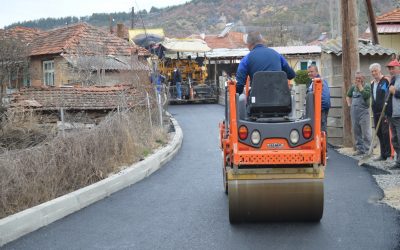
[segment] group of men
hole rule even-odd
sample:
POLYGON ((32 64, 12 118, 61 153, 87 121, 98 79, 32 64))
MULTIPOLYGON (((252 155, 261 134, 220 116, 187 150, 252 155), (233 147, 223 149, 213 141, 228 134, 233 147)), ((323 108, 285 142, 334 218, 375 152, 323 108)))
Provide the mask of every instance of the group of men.
POLYGON ((372 99, 372 109, 375 128, 380 144, 380 156, 374 161, 384 161, 391 156, 391 144, 396 152, 396 162, 393 168, 400 168, 400 84, 400 61, 394 60, 386 65, 390 74, 390 78, 385 77, 382 73, 382 69, 380 64, 376 63, 371 64, 369 68, 372 78, 371 84, 365 82, 365 77, 361 72, 357 72, 355 76, 356 81, 347 92, 347 100, 348 104, 351 108, 351 115, 353 131, 356 144, 356 151, 355 155, 363 155, 370 149, 371 143, 371 132, 369 107, 372 99), (390 131, 393 136, 390 138, 390 131))
MULTIPOLYGON (((400 62, 396 60, 392 60, 387 66, 391 76, 390 79, 383 76, 381 66, 376 63, 372 64, 369 68, 373 79, 371 84, 365 82, 365 77, 361 72, 357 72, 355 76, 355 82, 348 91, 346 99, 348 104, 351 108, 351 114, 353 133, 356 143, 356 155, 366 154, 371 146, 371 132, 369 106, 372 99, 372 107, 374 122, 380 144, 381 155, 374 160, 381 161, 385 160, 391 156, 391 146, 392 144, 397 156, 395 165, 392 168, 400 168, 400 62), (391 140, 389 136, 390 131, 392 135, 391 140), (385 102, 387 104, 384 111, 385 102)), ((289 80, 295 78, 295 73, 289 65, 284 57, 277 52, 265 46, 263 38, 259 32, 251 32, 247 34, 247 45, 250 51, 241 61, 238 68, 236 76, 237 82, 237 92, 242 94, 246 81, 248 75, 251 81, 253 76, 258 71, 285 71, 289 80)), ((328 84, 324 79, 323 82, 321 120, 321 130, 327 132, 327 119, 330 107, 330 93, 328 84)), ((316 65, 310 65, 308 68, 308 74, 311 80, 317 78, 321 78, 316 65)), ((312 91, 313 85, 311 81, 307 91, 312 91)))

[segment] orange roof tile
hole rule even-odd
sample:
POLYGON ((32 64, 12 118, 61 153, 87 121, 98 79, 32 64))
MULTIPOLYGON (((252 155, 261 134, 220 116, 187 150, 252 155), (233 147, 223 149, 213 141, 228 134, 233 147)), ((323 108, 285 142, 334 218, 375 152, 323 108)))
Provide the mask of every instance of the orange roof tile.
POLYGON ((376 22, 377 24, 388 23, 400 23, 400 7, 389 12, 383 14, 377 17, 376 18, 376 22))
MULTIPOLYGON (((204 39, 209 47, 212 49, 224 48, 228 49, 247 48, 246 44, 244 43, 243 36, 244 34, 240 32, 234 32, 230 31, 226 36, 222 37, 218 37, 218 35, 206 35, 204 39)), ((193 35, 190 37, 195 38, 199 38, 201 39, 200 35, 193 35)))
POLYGON ((80 23, 73 25, 51 30, 46 33, 41 35, 33 41, 32 47, 31 56, 39 55, 58 54, 64 53, 71 54, 75 54, 94 55, 98 54, 109 55, 123 55, 127 56, 131 54, 131 47, 128 41, 100 29, 84 23, 80 23))
POLYGON ((46 33, 47 32, 37 29, 19 26, 15 26, 15 27, 9 29, 1 30, 0 33, 2 35, 16 39, 17 39, 23 42, 28 43, 32 42, 35 39, 41 35, 46 33))

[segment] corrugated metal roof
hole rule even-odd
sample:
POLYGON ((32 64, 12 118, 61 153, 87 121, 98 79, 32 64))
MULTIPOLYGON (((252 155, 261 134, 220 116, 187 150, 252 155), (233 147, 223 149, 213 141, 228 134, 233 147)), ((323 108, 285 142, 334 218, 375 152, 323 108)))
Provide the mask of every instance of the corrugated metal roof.
MULTIPOLYGON (((364 55, 391 55, 396 53, 393 50, 385 48, 379 45, 374 45, 370 43, 367 43, 359 42, 358 46, 359 50, 359 54, 364 55)), ((329 54, 332 53, 337 55, 341 55, 342 53, 342 43, 341 39, 332 39, 321 45, 322 51, 329 54)))
POLYGON ((314 46, 295 46, 277 47, 270 47, 279 53, 284 55, 299 54, 316 54, 321 53, 321 48, 322 47, 313 45, 314 46))
MULTIPOLYGON (((400 23, 398 24, 379 24, 377 25, 377 29, 379 34, 386 33, 400 33, 400 23)), ((370 33, 370 29, 368 28, 367 27, 366 33, 370 33)))
POLYGON ((168 50, 178 52, 204 52, 212 50, 210 49, 212 48, 208 47, 206 42, 200 39, 168 39, 161 43, 163 47, 164 47, 168 50))
POLYGON ((250 51, 246 48, 241 48, 243 49, 214 49, 211 51, 206 53, 206 56, 211 59, 218 58, 241 58, 248 54, 249 52, 250 51))
MULTIPOLYGON (((321 47, 319 46, 288 46, 286 47, 269 47, 272 49, 283 55, 304 54, 317 54, 321 53, 321 47)), ((207 52, 206 55, 209 58, 224 58, 222 57, 231 58, 239 58, 243 57, 249 53, 249 50, 246 48, 243 48, 239 49, 214 49, 210 52, 207 52)))

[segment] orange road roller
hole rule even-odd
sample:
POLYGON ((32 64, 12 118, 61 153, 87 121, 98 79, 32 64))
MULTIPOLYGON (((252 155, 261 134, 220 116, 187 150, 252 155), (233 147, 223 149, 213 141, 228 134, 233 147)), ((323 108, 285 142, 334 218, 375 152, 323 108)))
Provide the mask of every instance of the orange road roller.
POLYGON ((220 144, 223 160, 223 184, 229 200, 229 219, 231 223, 269 221, 318 221, 322 218, 324 202, 324 174, 326 163, 326 142, 325 133, 321 131, 321 105, 322 83, 321 79, 315 79, 313 83, 313 91, 306 95, 305 110, 301 116, 296 116, 295 99, 288 88, 286 72, 258 72, 254 74, 250 92, 247 81, 246 94, 236 94, 236 82, 231 80, 228 84, 225 96, 225 119, 219 124, 220 134, 220 144))

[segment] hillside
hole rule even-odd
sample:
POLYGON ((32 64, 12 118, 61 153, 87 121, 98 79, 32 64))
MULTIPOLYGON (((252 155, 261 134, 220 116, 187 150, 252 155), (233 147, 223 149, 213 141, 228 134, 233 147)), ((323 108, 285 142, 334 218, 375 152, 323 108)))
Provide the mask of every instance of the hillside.
MULTIPOLYGON (((134 20, 136 28, 147 27, 163 27, 169 37, 184 37, 189 35, 202 33, 211 34, 219 33, 227 23, 234 22, 236 30, 244 32, 257 29, 265 34, 270 44, 279 45, 302 43, 316 39, 321 32, 330 32, 334 35, 338 33, 338 1, 332 0, 255 0, 251 1, 235 0, 193 0, 185 4, 161 9, 153 7, 148 14, 145 10, 136 14, 134 20)), ((52 28, 69 23, 83 21, 93 25, 105 27, 109 25, 109 16, 112 15, 115 23, 121 22, 130 27, 130 13, 106 13, 83 17, 70 17, 55 19, 50 18, 14 24, 12 26, 18 25, 46 29, 52 28)), ((395 7, 398 0, 373 0, 375 10, 378 15, 395 7)), ((360 31, 364 31, 367 26, 367 20, 365 12, 364 1, 359 1, 360 31)))

